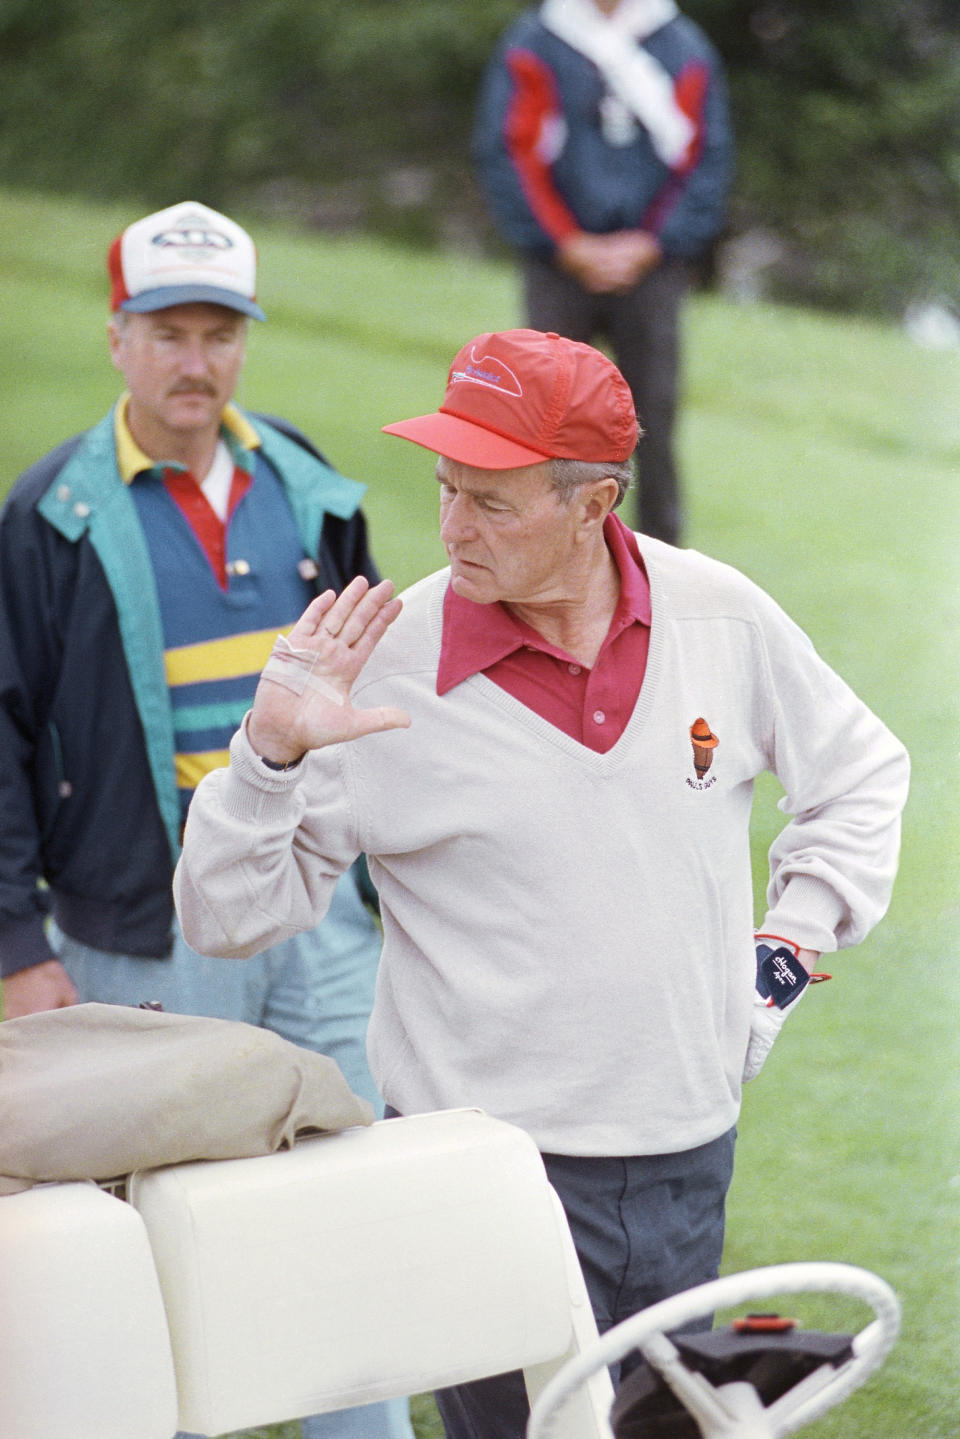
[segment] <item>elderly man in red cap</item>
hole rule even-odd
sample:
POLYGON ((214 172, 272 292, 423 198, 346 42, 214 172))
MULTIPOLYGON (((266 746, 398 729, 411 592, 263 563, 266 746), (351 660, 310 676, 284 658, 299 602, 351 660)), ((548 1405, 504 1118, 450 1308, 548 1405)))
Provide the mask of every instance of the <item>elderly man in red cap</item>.
MULTIPOLYGON (((886 910, 895 871, 908 765, 902 746, 829 668, 771 598, 727 566, 629 531, 614 513, 628 485, 636 432, 631 392, 615 366, 591 346, 528 329, 477 336, 455 357, 440 411, 385 427, 437 454, 441 533, 450 565, 394 599, 389 582, 320 595, 267 662, 252 710, 232 742, 230 765, 203 780, 193 799, 174 888, 185 933, 200 950, 240 957, 317 922, 339 875, 364 851, 380 894, 386 936, 369 1042, 371 1066, 392 1113, 476 1105, 532 1134, 567 1213, 601 1330, 654 1301, 717 1274, 742 1081, 756 1074, 785 1016, 806 990, 817 954, 858 942, 886 910), (753 780, 766 769, 781 777, 791 818, 772 850, 768 910, 755 930, 748 832, 753 780)), ((448 1436, 521 1439, 527 1403, 517 1374, 444 1390, 437 1398, 448 1436)))

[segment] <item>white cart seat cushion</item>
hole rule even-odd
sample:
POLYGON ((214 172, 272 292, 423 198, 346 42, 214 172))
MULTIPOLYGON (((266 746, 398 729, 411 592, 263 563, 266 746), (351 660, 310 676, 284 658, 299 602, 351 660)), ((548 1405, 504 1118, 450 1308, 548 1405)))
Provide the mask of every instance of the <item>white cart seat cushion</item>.
POLYGON ((298 1047, 267 1030, 238 1022, 90 1003, 13 1019, 0 1024, 0 1194, 14 1193, 40 1181, 107 1180, 143 1169, 195 1160, 255 1157, 290 1147, 298 1134, 338 1130, 374 1122, 370 1104, 352 1093, 334 1060, 298 1047))
POLYGON ((177 1424, 177 1396, 168 1325, 144 1221, 131 1207, 89 1183, 42 1186, 0 1199, 0 1428, 5 1439, 171 1439, 177 1424))
POLYGON ((574 1281, 581 1287, 585 1318, 596 1333, 573 1253, 566 1224, 532 1139, 514 1127, 475 1111, 450 1111, 391 1120, 338 1135, 307 1139, 289 1152, 251 1160, 178 1166, 132 1176, 129 1197, 146 1224, 166 1305, 180 1399, 180 1429, 216 1434, 411 1393, 564 1357, 570 1347, 575 1316, 574 1281))

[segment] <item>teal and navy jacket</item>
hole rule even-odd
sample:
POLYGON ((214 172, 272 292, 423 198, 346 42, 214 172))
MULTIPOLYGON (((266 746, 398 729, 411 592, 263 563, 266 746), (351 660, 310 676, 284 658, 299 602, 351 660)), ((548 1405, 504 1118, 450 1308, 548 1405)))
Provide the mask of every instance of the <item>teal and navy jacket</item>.
MULTIPOLYGON (((178 852, 183 811, 175 771, 176 733, 164 655, 164 633, 148 541, 131 488, 119 476, 113 412, 94 428, 65 442, 31 467, 13 486, 0 517, 0 976, 52 958, 43 927, 47 911, 73 939, 102 950, 155 958, 170 952, 172 914, 171 879, 178 852)), ((358 573, 377 581, 360 504, 365 487, 336 473, 299 431, 280 420, 247 414, 261 441, 250 461, 279 479, 295 525, 311 590, 339 589, 358 573)))

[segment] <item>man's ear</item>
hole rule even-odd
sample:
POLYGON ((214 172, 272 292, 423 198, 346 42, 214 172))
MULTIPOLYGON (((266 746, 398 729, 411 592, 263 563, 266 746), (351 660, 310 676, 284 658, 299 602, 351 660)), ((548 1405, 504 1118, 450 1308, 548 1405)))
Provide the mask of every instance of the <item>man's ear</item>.
POLYGON ((123 374, 123 370, 119 358, 120 349, 122 340, 122 330, 115 320, 111 318, 107 325, 107 331, 109 350, 112 365, 123 374))
POLYGON ((619 492, 619 484, 612 476, 583 485, 578 492, 585 527, 589 529, 602 525, 607 515, 616 505, 619 492))

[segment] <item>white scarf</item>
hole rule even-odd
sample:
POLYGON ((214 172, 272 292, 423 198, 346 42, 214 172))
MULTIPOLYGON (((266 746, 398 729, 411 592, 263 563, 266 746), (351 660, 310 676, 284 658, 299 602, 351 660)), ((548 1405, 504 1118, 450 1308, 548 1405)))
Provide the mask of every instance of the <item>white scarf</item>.
MULTIPOLYGON (((545 27, 594 63, 601 72, 610 94, 646 128, 656 152, 668 167, 676 165, 684 155, 695 131, 692 123, 676 104, 671 75, 638 43, 677 15, 675 0, 622 0, 611 16, 604 16, 590 0, 544 0, 538 16, 545 27)), ((618 141, 613 134, 607 136, 615 143, 625 143, 631 136, 624 133, 618 141)))

